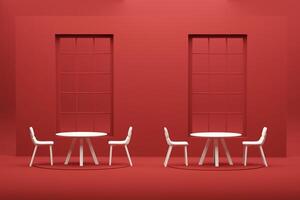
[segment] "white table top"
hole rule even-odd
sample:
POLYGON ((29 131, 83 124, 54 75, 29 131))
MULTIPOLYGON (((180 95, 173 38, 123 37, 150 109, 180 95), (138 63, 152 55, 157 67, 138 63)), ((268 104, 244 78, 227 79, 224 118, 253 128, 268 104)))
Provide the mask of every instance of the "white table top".
POLYGON ((223 138, 238 137, 242 135, 241 133, 227 132, 194 132, 196 133, 192 133, 189 135, 196 137, 215 138, 223 138))
POLYGON ((60 132, 55 134, 58 136, 65 137, 98 137, 105 136, 108 134, 104 132, 60 132))

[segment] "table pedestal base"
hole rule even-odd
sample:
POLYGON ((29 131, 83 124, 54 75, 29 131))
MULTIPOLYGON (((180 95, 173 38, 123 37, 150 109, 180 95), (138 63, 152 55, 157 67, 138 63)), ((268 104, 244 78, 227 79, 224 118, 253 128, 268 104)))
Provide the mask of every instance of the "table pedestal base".
MULTIPOLYGON (((95 164, 96 165, 100 164, 98 160, 92 144, 90 138, 79 138, 79 144, 80 142, 79 151, 79 165, 82 166, 83 166, 84 161, 83 156, 83 144, 84 140, 86 141, 88 145, 92 156, 95 164)), ((69 162, 71 157, 72 151, 73 153, 74 146, 77 140, 77 138, 73 138, 71 143, 66 159, 64 163, 66 165, 68 165, 69 162)))
POLYGON ((220 140, 225 151, 226 155, 229 165, 233 165, 233 163, 228 149, 225 141, 224 138, 213 138, 215 139, 208 138, 210 139, 207 139, 206 143, 199 161, 199 165, 203 165, 208 149, 211 142, 211 140, 213 140, 213 158, 215 167, 219 167, 219 140, 220 140))

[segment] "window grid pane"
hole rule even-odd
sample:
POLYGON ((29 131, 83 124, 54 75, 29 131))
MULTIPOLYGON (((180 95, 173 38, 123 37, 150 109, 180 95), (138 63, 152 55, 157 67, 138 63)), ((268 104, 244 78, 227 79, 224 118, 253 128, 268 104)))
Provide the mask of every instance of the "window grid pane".
POLYGON ((113 39, 113 35, 56 35, 57 53, 57 131, 103 131, 112 134, 113 94, 113 39))
POLYGON ((222 131, 245 132, 246 126, 246 49, 247 35, 189 35, 189 100, 189 132, 206 131, 222 131))

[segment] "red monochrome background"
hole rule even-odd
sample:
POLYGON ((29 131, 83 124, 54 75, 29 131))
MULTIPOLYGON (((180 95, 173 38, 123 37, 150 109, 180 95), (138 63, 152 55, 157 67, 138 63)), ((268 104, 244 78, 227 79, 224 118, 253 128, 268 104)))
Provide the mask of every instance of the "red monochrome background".
MULTIPOLYGON (((245 138, 254 140, 258 137, 263 126, 269 127, 269 139, 265 147, 268 156, 300 155, 296 145, 299 140, 298 132, 286 130, 294 127, 290 124, 297 119, 300 110, 298 85, 299 41, 300 28, 298 24, 297 1, 290 0, 281 3, 272 1, 238 1, 234 0, 184 1, 140 1, 136 0, 126 1, 119 0, 107 1, 88 0, 83 7, 82 2, 65 0, 59 2, 28 0, 30 1, 2 0, 0 5, 1 35, 1 92, 1 138, 2 154, 30 155, 32 148, 27 128, 34 125, 41 139, 54 139, 57 143, 54 155, 65 155, 69 141, 56 139, 54 134, 58 129, 58 99, 57 86, 59 57, 57 47, 58 36, 72 35, 112 35, 113 43, 111 84, 112 94, 111 104, 112 124, 108 129, 112 131, 110 135, 115 138, 123 138, 126 134, 129 124, 134 127, 133 138, 131 146, 132 155, 161 156, 165 154, 166 147, 162 127, 167 126, 175 139, 188 139, 192 144, 190 150, 191 156, 198 156, 201 149, 200 141, 187 137, 191 127, 190 107, 191 85, 189 40, 192 35, 233 35, 240 34, 247 37, 247 58, 244 87, 241 89, 245 92, 245 138)), ((232 154, 237 155, 242 154, 240 140, 229 141, 232 154)), ((107 147, 104 140, 94 142, 101 154, 107 155, 107 147)))

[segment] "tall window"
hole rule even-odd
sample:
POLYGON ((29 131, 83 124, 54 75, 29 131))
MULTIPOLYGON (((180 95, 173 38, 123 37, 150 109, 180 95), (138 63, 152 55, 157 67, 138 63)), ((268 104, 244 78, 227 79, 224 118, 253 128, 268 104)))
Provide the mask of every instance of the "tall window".
POLYGON ((112 132, 113 96, 113 35, 56 35, 57 53, 57 127, 58 131, 104 131, 110 133, 112 132))
POLYGON ((246 51, 247 35, 189 35, 189 118, 189 126, 190 132, 203 131, 223 131, 244 132, 246 124, 246 51))

